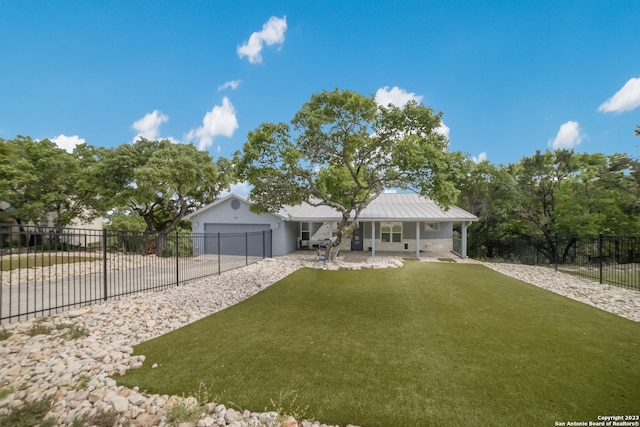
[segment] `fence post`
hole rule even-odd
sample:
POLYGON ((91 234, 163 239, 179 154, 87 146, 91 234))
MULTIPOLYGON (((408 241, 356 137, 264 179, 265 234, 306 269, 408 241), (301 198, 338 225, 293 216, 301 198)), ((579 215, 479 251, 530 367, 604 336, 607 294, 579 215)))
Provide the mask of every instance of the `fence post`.
POLYGON ((558 269, 558 234, 556 231, 555 236, 555 248, 554 252, 555 256, 555 270, 557 273, 558 269))
POLYGON ((177 229, 175 233, 176 255, 176 286, 179 286, 179 237, 177 229))
POLYGON ((108 279, 107 270, 107 264, 108 266, 107 257, 107 232, 106 228, 103 228, 103 234, 102 238, 103 242, 103 289, 104 293, 103 298, 106 302, 108 298, 108 290, 107 277, 108 279))
POLYGON ((603 282, 603 235, 601 232, 599 235, 598 253, 599 261, 599 283, 602 284, 603 282))
POLYGON ((221 274, 221 251, 220 236, 220 232, 218 232, 217 235, 217 243, 218 249, 217 247, 218 261, 218 270, 220 276, 221 274))

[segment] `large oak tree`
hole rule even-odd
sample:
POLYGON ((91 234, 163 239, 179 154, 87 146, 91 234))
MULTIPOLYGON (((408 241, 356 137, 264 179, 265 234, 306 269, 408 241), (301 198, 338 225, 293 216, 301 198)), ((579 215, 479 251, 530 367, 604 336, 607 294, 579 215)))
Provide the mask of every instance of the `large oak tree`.
POLYGON ((109 149, 100 149, 97 153, 98 158, 91 169, 91 181, 98 191, 98 201, 102 208, 117 208, 137 214, 145 221, 147 233, 155 231, 165 234, 175 229, 184 216, 215 200, 223 190, 228 189, 232 180, 231 176, 230 163, 226 158, 219 158, 215 163, 209 153, 199 150, 191 144, 176 144, 166 140, 153 141, 142 138, 131 144, 125 144, 109 149))
POLYGON ((341 214, 336 236, 331 243, 329 258, 334 260, 341 242, 357 229, 361 211, 385 189, 411 190, 431 198, 442 206, 447 207, 454 203, 458 194, 456 183, 464 155, 450 152, 447 138, 436 131, 441 126, 441 114, 421 104, 410 102, 401 108, 391 105, 379 107, 372 96, 364 96, 353 91, 337 89, 313 94, 295 115, 290 123, 264 123, 249 134, 242 152, 236 152, 234 164, 238 177, 249 182, 253 186, 251 192, 252 209, 256 212, 274 212, 286 205, 297 205, 304 202, 314 206, 327 205, 341 214))
POLYGON ((76 183, 82 173, 81 164, 73 154, 67 152, 48 139, 38 140, 23 136, 18 136, 11 140, 0 140, 0 201, 6 202, 13 208, 9 214, 20 224, 49 222, 51 220, 54 226, 64 227, 76 218, 89 219, 97 215, 89 206, 90 198, 84 193, 77 191, 76 183))

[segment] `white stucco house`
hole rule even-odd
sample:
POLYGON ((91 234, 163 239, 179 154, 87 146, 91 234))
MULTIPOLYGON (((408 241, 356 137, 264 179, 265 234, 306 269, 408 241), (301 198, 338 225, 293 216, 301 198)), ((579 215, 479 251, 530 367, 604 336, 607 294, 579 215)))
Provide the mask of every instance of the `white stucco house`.
MULTIPOLYGON (((447 253, 454 250, 454 227, 457 237, 456 253, 466 259, 466 231, 471 222, 479 220, 476 216, 454 205, 445 211, 431 200, 416 194, 383 193, 371 202, 361 213, 359 230, 350 238, 342 241, 341 251, 369 251, 373 257, 377 251, 403 252, 410 256, 420 257, 422 253, 447 253)), ((245 196, 230 194, 186 216, 185 219, 192 221, 192 232, 205 238, 194 239, 194 253, 215 253, 220 246, 219 236, 229 233, 246 233, 251 236, 268 235, 271 248, 255 248, 256 253, 264 252, 268 256, 281 256, 300 249, 312 249, 319 246, 336 232, 340 214, 332 208, 325 206, 315 207, 304 203, 297 206, 288 206, 273 214, 256 214, 250 211, 250 200, 245 196)), ((226 251, 233 253, 234 249, 227 246, 226 251)), ((258 239, 260 245, 265 245, 264 239, 258 239)))

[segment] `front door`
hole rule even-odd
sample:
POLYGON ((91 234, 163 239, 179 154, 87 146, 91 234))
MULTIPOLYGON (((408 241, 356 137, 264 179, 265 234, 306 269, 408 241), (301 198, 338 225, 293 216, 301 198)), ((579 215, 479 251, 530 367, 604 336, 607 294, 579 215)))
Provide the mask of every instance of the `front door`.
POLYGON ((352 234, 351 239, 351 251, 362 251, 363 249, 363 240, 362 240, 364 224, 360 224, 359 228, 352 234))

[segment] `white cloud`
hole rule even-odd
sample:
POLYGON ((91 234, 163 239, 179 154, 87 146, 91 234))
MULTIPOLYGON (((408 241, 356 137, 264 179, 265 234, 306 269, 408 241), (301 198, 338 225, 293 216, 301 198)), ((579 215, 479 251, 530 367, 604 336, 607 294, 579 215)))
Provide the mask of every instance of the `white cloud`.
POLYGON ((549 144, 554 150, 559 149, 571 149, 580 144, 584 136, 582 131, 579 126, 579 123, 575 121, 568 121, 561 126, 555 138, 549 141, 549 144))
POLYGON ((380 106, 387 107, 390 103, 397 107, 402 108, 408 101, 414 100, 419 103, 420 103, 424 96, 418 96, 414 93, 410 93, 395 86, 390 89, 387 85, 385 87, 378 89, 375 96, 376 103, 380 106))
POLYGON ((487 156, 486 152, 482 152, 477 156, 479 157, 473 156, 472 157, 473 162, 478 163, 482 162, 486 160, 487 160, 487 156))
POLYGON ((52 138, 51 137, 51 141, 55 143, 58 147, 66 150, 67 152, 72 153, 75 147, 86 142, 85 139, 81 138, 78 135, 68 136, 62 134, 56 137, 52 138))
POLYGON ((640 77, 638 78, 632 78, 617 92, 610 98, 602 104, 600 105, 598 110, 601 112, 619 112, 630 111, 640 106, 640 77))
POLYGON ((444 136, 448 139, 449 139, 450 128, 442 121, 441 122, 440 126, 434 129, 434 132, 438 133, 444 136))
POLYGON ((263 26, 262 31, 252 33, 248 42, 246 42, 242 45, 237 47, 237 54, 241 59, 245 56, 247 56, 250 63, 261 63, 262 61, 261 52, 265 43, 268 47, 275 44, 283 45, 285 38, 285 32, 287 28, 286 16, 282 18, 272 17, 263 26))
POLYGON ((225 190, 226 191, 221 192, 220 197, 223 197, 229 194, 247 195, 249 194, 252 187, 249 183, 245 181, 240 183, 232 184, 229 191, 225 190))
POLYGON ((384 188, 383 193, 389 193, 394 194, 398 193, 398 190, 394 188, 387 188, 389 189, 385 189, 384 188))
POLYGON ((236 129, 238 128, 238 124, 234 108, 228 97, 224 97, 221 106, 214 106, 210 112, 207 112, 203 120, 203 126, 188 132, 185 136, 185 141, 190 142, 197 138, 198 140, 198 149, 205 150, 211 146, 213 141, 216 136, 222 136, 231 137, 236 129))
POLYGON ((220 91, 230 88, 233 90, 237 89, 237 88, 241 82, 241 80, 234 80, 226 82, 224 84, 219 86, 218 89, 220 91))
POLYGON ((141 137, 150 140, 154 140, 158 138, 160 125, 165 122, 170 118, 157 110, 155 110, 151 113, 148 113, 142 118, 133 123, 132 128, 138 132, 136 136, 134 137, 133 142, 137 141, 141 137))

